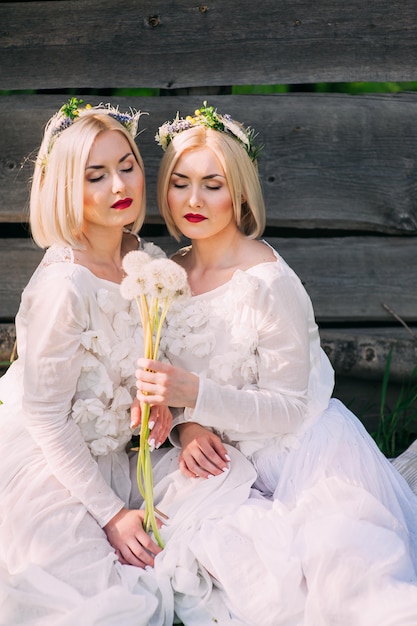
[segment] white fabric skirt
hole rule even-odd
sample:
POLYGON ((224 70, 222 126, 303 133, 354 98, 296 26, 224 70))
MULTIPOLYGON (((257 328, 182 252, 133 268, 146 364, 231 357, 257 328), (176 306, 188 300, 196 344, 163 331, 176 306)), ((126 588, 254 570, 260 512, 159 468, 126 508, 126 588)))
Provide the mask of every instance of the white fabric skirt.
MULTIPOLYGON (((119 564, 104 532, 79 501, 73 498, 51 474, 43 456, 16 421, 3 420, 0 448, 0 626, 132 626, 169 626, 180 619, 186 626, 386 626, 417 626, 416 528, 417 500, 406 483, 379 451, 359 421, 341 404, 333 400, 328 410, 289 451, 268 447, 250 461, 234 448, 229 446, 230 470, 208 480, 184 478, 178 470, 178 450, 158 450, 154 467, 156 505, 169 517, 161 532, 166 544, 153 569, 144 570, 119 564)), ((137 495, 129 504, 141 505, 137 495)), ((126 461, 119 459, 121 469, 126 461)))
POLYGON ((257 493, 233 512, 214 520, 204 520, 189 546, 195 556, 211 573, 226 594, 230 610, 250 626, 415 626, 417 622, 417 590, 416 561, 417 500, 407 484, 380 452, 362 425, 340 402, 332 400, 328 409, 304 436, 297 447, 284 451, 272 446, 256 454, 254 460, 259 476, 257 484, 272 495, 260 499, 257 493))

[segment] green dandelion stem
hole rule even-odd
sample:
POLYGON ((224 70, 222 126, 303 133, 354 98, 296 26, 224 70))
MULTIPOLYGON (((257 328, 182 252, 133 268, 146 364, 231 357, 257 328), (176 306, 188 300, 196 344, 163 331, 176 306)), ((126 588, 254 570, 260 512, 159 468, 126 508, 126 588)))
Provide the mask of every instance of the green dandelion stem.
POLYGON ((161 316, 158 323, 156 335, 154 343, 153 356, 153 360, 157 360, 158 356, 159 348, 163 324, 164 322, 170 306, 170 303, 168 297, 165 300, 164 306, 161 313, 161 316))

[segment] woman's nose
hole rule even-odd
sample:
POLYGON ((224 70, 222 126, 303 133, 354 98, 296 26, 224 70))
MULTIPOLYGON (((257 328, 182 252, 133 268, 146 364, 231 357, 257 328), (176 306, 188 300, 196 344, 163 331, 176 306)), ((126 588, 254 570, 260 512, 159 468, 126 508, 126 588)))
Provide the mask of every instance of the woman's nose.
POLYGON ((113 193, 119 193, 125 189, 125 184, 122 177, 121 177, 119 173, 115 173, 113 177, 113 193))
POLYGON ((189 205, 192 207, 201 207, 203 204, 203 202, 200 191, 198 188, 192 188, 191 193, 189 199, 189 205))

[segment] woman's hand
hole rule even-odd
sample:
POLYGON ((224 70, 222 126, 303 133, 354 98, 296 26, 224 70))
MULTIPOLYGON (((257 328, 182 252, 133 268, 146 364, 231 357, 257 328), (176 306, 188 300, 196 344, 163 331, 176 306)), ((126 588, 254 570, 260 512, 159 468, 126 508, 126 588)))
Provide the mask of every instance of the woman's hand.
POLYGON ((141 402, 148 402, 152 405, 163 405, 175 407, 189 407, 194 408, 197 400, 199 384, 199 380, 198 376, 180 368, 175 367, 163 362, 140 358, 137 363, 139 369, 136 371, 137 397, 141 402))
MULTIPOLYGON (((144 530, 143 526, 144 510, 131 510, 123 508, 103 527, 109 542, 115 550, 119 560, 123 564, 128 564, 143 568, 154 565, 154 557, 161 552, 161 548, 156 544, 144 530)), ((157 519, 158 528, 163 524, 157 519)))
MULTIPOLYGON (((172 427, 172 416, 171 412, 167 406, 161 406, 156 405, 151 406, 149 420, 149 427, 151 431, 148 442, 152 449, 157 448, 165 441, 172 427)), ((135 398, 133 401, 131 408, 131 421, 130 425, 133 429, 139 427, 141 420, 141 405, 139 399, 135 398)))
POLYGON ((179 459, 179 466, 180 470, 185 476, 192 477, 200 477, 207 478, 220 474, 229 468, 230 457, 228 456, 227 451, 221 440, 218 436, 197 423, 190 422, 178 425, 179 438, 182 448, 179 459))

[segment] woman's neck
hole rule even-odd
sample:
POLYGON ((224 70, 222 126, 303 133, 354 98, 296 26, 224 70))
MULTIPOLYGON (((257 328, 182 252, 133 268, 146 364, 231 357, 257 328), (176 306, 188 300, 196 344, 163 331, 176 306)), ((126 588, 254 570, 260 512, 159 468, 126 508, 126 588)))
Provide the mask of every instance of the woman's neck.
POLYGON ((239 265, 242 254, 242 248, 245 246, 246 238, 243 234, 236 230, 233 234, 226 237, 219 236, 212 239, 202 239, 192 240, 192 247, 190 253, 190 265, 195 269, 202 271, 218 271, 239 265))
POLYGON ((234 274, 238 270, 246 271, 256 265, 267 262, 277 262, 273 250, 263 242, 255 239, 249 239, 237 230, 237 235, 226 240, 221 238, 210 241, 206 239, 193 240, 191 248, 184 255, 177 255, 174 259, 186 270, 191 290, 194 296, 214 289, 230 281, 234 274))
POLYGON ((74 251, 74 257, 76 262, 86 267, 96 276, 113 282, 120 283, 124 275, 122 267, 122 262, 125 251, 123 229, 111 228, 105 229, 87 229, 83 232, 82 249, 74 251))
POLYGON ((200 294, 214 289, 230 280, 237 269, 241 267, 243 257, 242 250, 245 246, 247 238, 238 231, 236 235, 227 239, 221 238, 214 240, 200 239, 202 240, 193 240, 191 249, 185 256, 175 259, 186 269, 191 290, 194 295, 200 294))

